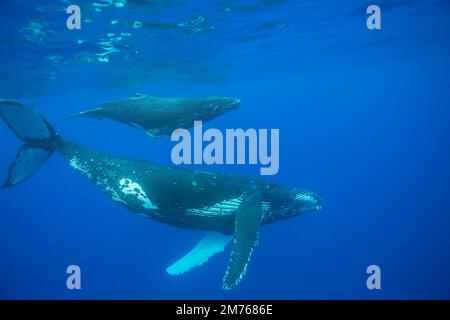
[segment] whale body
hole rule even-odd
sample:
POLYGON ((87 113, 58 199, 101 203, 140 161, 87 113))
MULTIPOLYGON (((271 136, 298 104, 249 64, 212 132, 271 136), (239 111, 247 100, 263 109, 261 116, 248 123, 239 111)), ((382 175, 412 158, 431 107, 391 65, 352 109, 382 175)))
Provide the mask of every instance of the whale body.
POLYGON ((229 111, 236 109, 240 107, 240 100, 235 98, 223 97, 191 98, 160 98, 137 94, 134 97, 108 102, 101 105, 93 109, 75 114, 64 119, 88 117, 99 118, 97 119, 107 118, 145 130, 149 136, 170 136, 173 131, 179 128, 189 128, 193 126, 194 121, 201 121, 206 122, 229 111))
POLYGON ((239 283, 245 273, 252 252, 257 243, 259 226, 321 209, 321 202, 318 196, 311 192, 293 188, 289 188, 257 179, 231 176, 227 174, 185 169, 108 155, 62 139, 43 116, 30 107, 11 101, 0 101, 0 115, 16 135, 25 142, 11 166, 6 182, 3 187, 12 187, 28 179, 55 152, 60 153, 70 166, 87 177, 110 198, 130 210, 155 220, 175 227, 209 231, 194 249, 167 269, 168 273, 174 275, 180 274, 207 261, 211 256, 224 250, 225 246, 233 239, 233 245, 223 282, 223 289, 231 289, 239 283))

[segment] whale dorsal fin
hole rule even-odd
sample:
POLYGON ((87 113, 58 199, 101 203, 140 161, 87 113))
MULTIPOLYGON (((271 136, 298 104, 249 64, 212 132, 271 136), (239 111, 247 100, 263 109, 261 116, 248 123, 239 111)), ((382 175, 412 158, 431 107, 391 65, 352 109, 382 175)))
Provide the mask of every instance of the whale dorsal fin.
POLYGON ((198 242, 198 244, 188 253, 165 270, 171 275, 178 275, 184 273, 197 266, 202 265, 209 260, 209 258, 218 253, 222 252, 227 244, 232 240, 232 236, 219 233, 215 232, 210 232, 198 242))
POLYGON ((260 191, 254 191, 245 195, 243 200, 236 212, 235 217, 235 229, 233 247, 228 263, 226 272, 223 281, 223 289, 232 289, 239 283, 244 275, 254 247, 256 246, 258 238, 258 232, 262 217, 262 203, 260 191))

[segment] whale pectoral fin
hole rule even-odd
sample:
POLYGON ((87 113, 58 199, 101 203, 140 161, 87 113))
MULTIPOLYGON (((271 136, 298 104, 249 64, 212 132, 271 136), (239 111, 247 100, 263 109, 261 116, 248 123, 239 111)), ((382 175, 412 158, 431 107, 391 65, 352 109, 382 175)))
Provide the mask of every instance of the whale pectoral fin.
POLYGON ((244 275, 254 247, 256 246, 258 238, 258 232, 262 217, 262 209, 261 192, 253 192, 246 195, 236 212, 235 221, 235 228, 233 248, 229 259, 226 272, 223 281, 223 288, 228 290, 234 288, 241 280, 244 275))
POLYGON ((171 136, 172 132, 178 127, 173 125, 174 124, 169 123, 169 124, 152 129, 148 130, 147 131, 147 135, 151 137, 164 136, 171 136))
POLYGON ((146 131, 147 135, 153 138, 154 137, 161 135, 161 130, 158 128, 153 128, 155 129, 151 129, 146 131))
POLYGON ((85 111, 84 111, 67 116, 61 119, 61 121, 64 121, 73 119, 82 118, 86 117, 95 118, 99 120, 102 120, 102 116, 101 116, 97 113, 102 109, 98 108, 97 108, 89 110, 85 111))
POLYGON ((226 246, 231 240, 232 236, 214 232, 211 232, 201 239, 195 247, 188 253, 165 270, 171 275, 178 275, 184 273, 188 271, 194 267, 202 265, 211 257, 217 253, 222 252, 226 246))

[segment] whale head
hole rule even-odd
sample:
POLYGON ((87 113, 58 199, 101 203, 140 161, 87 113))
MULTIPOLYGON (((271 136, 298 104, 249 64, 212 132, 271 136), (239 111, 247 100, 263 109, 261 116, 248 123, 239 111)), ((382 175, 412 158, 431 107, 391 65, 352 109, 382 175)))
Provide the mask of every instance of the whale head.
POLYGON ((298 214, 314 211, 318 211, 322 209, 322 201, 319 196, 312 192, 295 189, 292 192, 291 198, 293 202, 293 209, 297 215, 298 214))
POLYGON ((240 99, 227 97, 211 97, 206 99, 206 100, 202 107, 203 108, 202 112, 210 119, 217 117, 229 111, 237 109, 240 107, 241 101, 240 99))
POLYGON ((267 193, 264 193, 263 210, 265 212, 265 217, 266 221, 273 221, 282 220, 309 212, 314 212, 322 210, 322 201, 316 193, 295 188, 288 188, 272 184, 266 189, 267 193))

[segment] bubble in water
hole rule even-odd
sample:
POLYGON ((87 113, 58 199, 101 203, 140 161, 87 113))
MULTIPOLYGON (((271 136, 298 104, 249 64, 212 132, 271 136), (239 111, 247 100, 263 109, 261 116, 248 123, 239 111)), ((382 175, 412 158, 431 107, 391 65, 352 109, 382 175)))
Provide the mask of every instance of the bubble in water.
POLYGON ((116 7, 120 8, 125 6, 127 2, 126 0, 116 0, 114 4, 116 7))
MULTIPOLYGON (((95 7, 107 7, 112 5, 113 3, 113 1, 111 0, 97 0, 102 3, 94 2, 93 5, 95 7)), ((102 10, 98 11, 101 12, 101 11, 102 10)))

